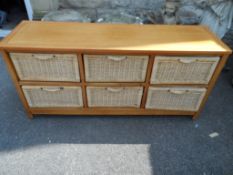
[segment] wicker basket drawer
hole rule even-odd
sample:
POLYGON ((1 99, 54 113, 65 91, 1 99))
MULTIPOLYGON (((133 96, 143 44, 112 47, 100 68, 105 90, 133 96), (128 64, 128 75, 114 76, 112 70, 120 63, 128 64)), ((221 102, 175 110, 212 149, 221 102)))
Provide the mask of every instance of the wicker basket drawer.
POLYGON ((86 80, 90 82, 144 82, 145 80, 146 73, 148 61, 148 56, 122 56, 102 55, 84 55, 85 71, 86 80))
POLYGON ((197 111, 199 108, 201 102, 205 94, 206 90, 205 88, 196 88, 178 87, 166 88, 154 87, 150 87, 148 93, 147 101, 146 104, 146 108, 166 110, 172 110, 193 111, 197 111))
POLYGON ((69 87, 45 86, 23 86, 22 88, 28 103, 30 107, 81 107, 83 106, 82 97, 82 92, 81 87, 69 87))
POLYGON ((79 70, 77 58, 78 57, 74 54, 43 54, 21 53, 10 53, 10 56, 16 69, 18 75, 21 80, 34 80, 55 81, 69 81, 78 82, 80 81, 79 70))
POLYGON ((178 83, 207 84, 212 76, 213 73, 219 60, 219 57, 183 57, 161 56, 156 56, 154 65, 152 73, 151 82, 152 84, 167 83, 178 83))
POLYGON ((141 100, 143 91, 143 88, 141 87, 87 87, 88 106, 91 107, 133 107, 137 108, 140 107, 141 100))

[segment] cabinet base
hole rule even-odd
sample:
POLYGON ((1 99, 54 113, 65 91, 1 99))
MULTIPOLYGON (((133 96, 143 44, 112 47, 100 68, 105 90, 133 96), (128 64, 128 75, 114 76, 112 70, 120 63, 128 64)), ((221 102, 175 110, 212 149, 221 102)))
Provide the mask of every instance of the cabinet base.
POLYGON ((161 110, 143 109, 127 108, 103 108, 97 107, 99 108, 31 108, 31 113, 37 115, 37 114, 48 115, 104 115, 102 116, 111 115, 126 115, 131 116, 131 115, 135 116, 146 115, 152 115, 150 116, 156 115, 161 116, 165 115, 172 116, 190 116, 194 118, 195 115, 196 117, 196 112, 191 111, 187 111, 161 110))

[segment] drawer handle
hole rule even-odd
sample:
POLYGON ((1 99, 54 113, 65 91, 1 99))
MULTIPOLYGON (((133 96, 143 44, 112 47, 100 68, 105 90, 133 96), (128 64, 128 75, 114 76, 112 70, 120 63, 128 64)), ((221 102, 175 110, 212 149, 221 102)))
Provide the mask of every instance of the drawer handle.
POLYGON ((42 91, 53 92, 57 92, 65 89, 63 88, 65 87, 53 88, 46 88, 42 87, 40 88, 42 91))
POLYGON ((179 62, 184 64, 188 64, 196 62, 196 60, 190 59, 179 59, 179 62))
POLYGON ((122 61, 126 59, 128 57, 126 56, 107 56, 107 59, 114 61, 122 61))
POLYGON ((53 54, 52 57, 49 57, 46 55, 47 56, 43 55, 34 55, 33 53, 32 57, 36 58, 36 59, 44 61, 56 58, 55 54, 54 56, 53 54))
POLYGON ((107 91, 115 93, 120 92, 125 88, 113 88, 109 87, 105 89, 107 90, 107 91))
POLYGON ((167 91, 173 94, 180 95, 185 94, 190 92, 187 90, 169 90, 167 91))

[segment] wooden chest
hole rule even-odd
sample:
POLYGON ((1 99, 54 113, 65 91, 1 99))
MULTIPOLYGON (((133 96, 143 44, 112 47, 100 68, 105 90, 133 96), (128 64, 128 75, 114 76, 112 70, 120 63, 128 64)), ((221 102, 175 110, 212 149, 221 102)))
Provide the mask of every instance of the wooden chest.
POLYGON ((232 51, 204 26, 135 25, 115 24, 98 24, 62 22, 34 22, 22 21, 13 32, 0 43, 0 48, 19 95, 30 118, 35 114, 80 115, 177 115, 197 117, 204 105, 229 55, 232 51))

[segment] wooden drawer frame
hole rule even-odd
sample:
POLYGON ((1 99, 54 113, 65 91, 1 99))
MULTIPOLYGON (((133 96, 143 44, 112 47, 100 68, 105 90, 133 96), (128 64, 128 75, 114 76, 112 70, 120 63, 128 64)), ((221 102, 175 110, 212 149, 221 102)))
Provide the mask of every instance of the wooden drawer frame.
POLYGON ((206 102, 209 95, 214 86, 219 75, 227 60, 229 53, 224 53, 202 52, 198 53, 194 52, 177 52, 179 53, 174 52, 164 53, 165 52, 145 53, 147 52, 139 53, 129 53, 121 51, 115 52, 104 51, 100 53, 98 52, 80 52, 78 51, 76 52, 79 65, 80 76, 81 82, 57 82, 35 81, 24 81, 20 80, 17 74, 9 55, 10 52, 51 53, 72 53, 59 50, 41 50, 37 51, 25 49, 25 50, 10 49, 2 50, 3 57, 6 63, 20 98, 28 114, 29 118, 33 118, 33 114, 50 114, 63 115, 67 114, 72 115, 171 115, 190 116, 194 119, 198 117, 203 107, 206 102), (157 55, 188 55, 193 56, 197 55, 212 56, 220 56, 220 60, 208 85, 202 84, 164 84, 154 85, 150 84, 151 75, 156 54, 157 55), (125 82, 119 83, 90 83, 86 82, 85 77, 84 67, 83 54, 111 54, 120 55, 124 54, 129 55, 149 55, 149 60, 147 69, 146 78, 145 82, 141 83, 129 83, 125 82), (197 112, 183 111, 163 110, 145 109, 145 105, 147 97, 148 91, 149 86, 161 87, 168 86, 180 86, 184 86, 203 87, 207 88, 207 91, 202 102, 198 111, 197 112), (34 86, 38 85, 41 86, 45 85, 64 86, 81 86, 82 90, 83 102, 83 108, 30 108, 28 104, 21 88, 22 85, 27 85, 34 86), (143 86, 144 90, 140 107, 139 109, 131 108, 95 108, 93 107, 88 109, 87 102, 86 88, 88 85, 93 86, 108 86, 112 87, 135 86, 143 86))

